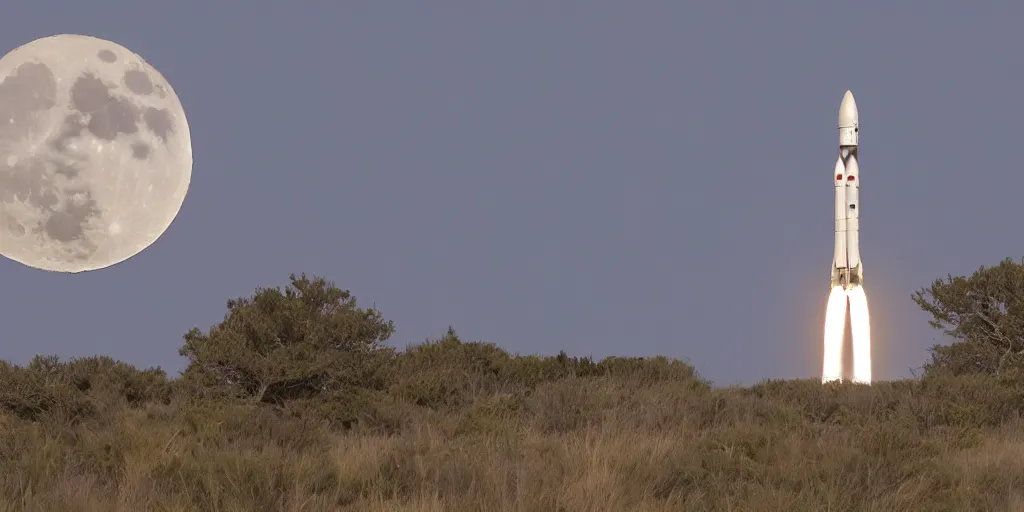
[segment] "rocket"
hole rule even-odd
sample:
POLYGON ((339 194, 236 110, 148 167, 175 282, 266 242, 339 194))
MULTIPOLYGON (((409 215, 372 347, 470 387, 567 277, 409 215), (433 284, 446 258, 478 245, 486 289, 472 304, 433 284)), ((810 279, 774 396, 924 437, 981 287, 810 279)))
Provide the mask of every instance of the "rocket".
POLYGON ((833 175, 834 179, 835 209, 835 239, 834 258, 831 271, 831 287, 840 286, 847 289, 863 285, 863 267, 859 251, 859 167, 858 163, 859 121, 858 109, 852 92, 847 90, 842 100, 838 117, 839 151, 833 175))
POLYGON ((835 210, 835 245, 831 276, 831 286, 825 318, 822 382, 843 381, 843 348, 848 307, 852 344, 853 366, 852 382, 870 384, 872 379, 870 321, 866 295, 863 286, 863 266, 859 250, 859 186, 860 182, 858 154, 859 138, 859 114, 853 94, 848 89, 842 99, 838 118, 839 150, 833 174, 834 178, 835 210))

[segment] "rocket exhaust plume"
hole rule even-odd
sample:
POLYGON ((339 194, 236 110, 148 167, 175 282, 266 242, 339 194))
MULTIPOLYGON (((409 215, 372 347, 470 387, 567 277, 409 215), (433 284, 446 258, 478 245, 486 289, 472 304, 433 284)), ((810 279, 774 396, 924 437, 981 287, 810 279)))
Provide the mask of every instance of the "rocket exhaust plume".
POLYGON ((848 291, 850 310, 850 322, 853 342, 852 347, 854 367, 853 382, 857 383, 870 384, 872 380, 870 326, 867 299, 863 287, 854 287, 848 291))
POLYGON ((842 346, 846 323, 846 316, 847 300, 846 291, 841 287, 833 287, 829 295, 824 327, 824 352, 822 378, 823 383, 842 380, 842 346))
POLYGON ((854 383, 870 384, 872 379, 870 323, 866 294, 862 286, 851 287, 848 290, 838 286, 833 287, 829 295, 824 326, 824 348, 822 378, 822 383, 843 380, 842 370, 843 366, 843 342, 846 329, 847 304, 849 301, 850 323, 852 339, 853 373, 852 379, 854 383))
POLYGON ((863 286, 863 266, 859 251, 859 187, 860 183, 858 158, 859 136, 859 115, 854 97, 848 90, 842 100, 838 121, 840 143, 838 157, 834 168, 835 230, 834 258, 831 270, 831 287, 826 314, 824 334, 824 355, 822 379, 823 383, 842 379, 842 344, 845 332, 847 300, 850 306, 850 322, 853 341, 853 382, 871 384, 871 366, 870 323, 866 296, 863 286))

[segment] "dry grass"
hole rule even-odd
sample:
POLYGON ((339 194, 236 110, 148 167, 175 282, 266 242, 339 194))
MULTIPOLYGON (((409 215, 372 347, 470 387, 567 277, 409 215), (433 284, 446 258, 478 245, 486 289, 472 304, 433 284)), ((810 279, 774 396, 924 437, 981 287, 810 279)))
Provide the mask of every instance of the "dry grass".
MULTIPOLYGON (((343 428, 305 405, 272 406, 239 402, 211 403, 179 397, 127 405, 85 394, 93 412, 74 415, 55 407, 36 416, 14 406, 11 396, 0 396, 5 412, 0 413, 0 511, 321 511, 731 511, 903 511, 1024 510, 1024 422, 1017 414, 1024 401, 1024 387, 987 377, 938 378, 864 386, 823 386, 813 381, 775 381, 748 388, 711 388, 684 374, 650 371, 641 365, 613 375, 547 377, 529 385, 475 378, 447 386, 465 392, 449 405, 417 405, 400 379, 353 428, 343 428)), ((42 389, 52 391, 63 384, 49 382, 42 389)))

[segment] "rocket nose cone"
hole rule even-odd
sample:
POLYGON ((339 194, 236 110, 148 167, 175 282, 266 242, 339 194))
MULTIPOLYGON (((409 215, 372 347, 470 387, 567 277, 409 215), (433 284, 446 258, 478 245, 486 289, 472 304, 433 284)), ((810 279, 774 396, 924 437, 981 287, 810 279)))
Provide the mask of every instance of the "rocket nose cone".
POLYGON ((855 99, 851 91, 847 90, 843 97, 840 108, 838 120, 838 124, 840 128, 845 127, 856 127, 859 123, 858 111, 855 99))

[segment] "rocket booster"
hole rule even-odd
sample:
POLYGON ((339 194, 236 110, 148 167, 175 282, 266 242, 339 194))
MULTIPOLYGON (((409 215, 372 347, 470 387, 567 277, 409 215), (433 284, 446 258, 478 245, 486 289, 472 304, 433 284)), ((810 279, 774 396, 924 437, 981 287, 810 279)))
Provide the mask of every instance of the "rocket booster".
POLYGON ((859 173, 858 156, 859 134, 859 115, 853 94, 848 90, 843 97, 838 118, 839 142, 839 152, 834 171, 835 223, 835 240, 834 257, 831 273, 831 287, 840 286, 847 289, 863 285, 863 268, 859 251, 859 173))

